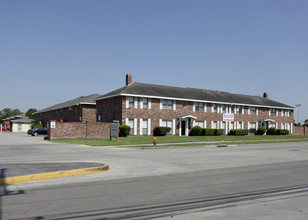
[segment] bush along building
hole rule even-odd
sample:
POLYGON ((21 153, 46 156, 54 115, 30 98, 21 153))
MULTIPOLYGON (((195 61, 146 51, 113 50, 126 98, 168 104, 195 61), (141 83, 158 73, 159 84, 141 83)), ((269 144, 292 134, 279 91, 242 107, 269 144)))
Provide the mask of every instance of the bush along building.
POLYGON ((188 136, 191 130, 195 126, 206 128, 223 129, 224 134, 228 134, 231 129, 248 129, 251 134, 254 134, 259 127, 264 127, 267 129, 274 127, 278 129, 287 129, 291 134, 293 131, 293 123, 294 107, 269 99, 267 92, 261 96, 253 96, 201 89, 176 87, 138 83, 132 83, 132 74, 126 74, 126 85, 123 87, 101 96, 96 99, 96 121, 101 122, 110 123, 116 120, 131 127, 131 135, 139 136, 148 135, 153 135, 154 128, 161 126, 171 128, 169 135, 188 136))
POLYGON ((86 96, 82 96, 78 98, 65 102, 54 105, 44 109, 38 111, 34 113, 35 115, 35 124, 42 124, 46 127, 51 120, 62 122, 85 122, 96 123, 96 116, 95 111, 96 107, 96 103, 95 99, 102 95, 96 94, 86 96))

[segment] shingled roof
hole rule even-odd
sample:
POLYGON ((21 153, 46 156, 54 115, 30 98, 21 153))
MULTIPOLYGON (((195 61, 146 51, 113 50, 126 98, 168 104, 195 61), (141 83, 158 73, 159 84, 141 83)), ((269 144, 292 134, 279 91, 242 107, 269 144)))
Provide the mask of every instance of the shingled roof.
POLYGON ((255 106, 274 107, 279 108, 294 109, 294 107, 266 98, 259 96, 255 96, 238 94, 234 94, 226 92, 217 91, 201 89, 176 87, 168 86, 139 83, 136 82, 129 85, 113 91, 97 98, 96 100, 100 100, 118 96, 131 96, 140 97, 157 98, 179 100, 183 100, 201 102, 215 103, 232 104, 238 104, 251 106, 255 106))
POLYGON ((93 95, 86 96, 82 96, 78 98, 54 105, 44 109, 38 111, 33 114, 35 114, 39 113, 46 112, 53 110, 69 107, 83 104, 92 105, 96 105, 96 99, 102 95, 98 94, 91 94, 93 95))

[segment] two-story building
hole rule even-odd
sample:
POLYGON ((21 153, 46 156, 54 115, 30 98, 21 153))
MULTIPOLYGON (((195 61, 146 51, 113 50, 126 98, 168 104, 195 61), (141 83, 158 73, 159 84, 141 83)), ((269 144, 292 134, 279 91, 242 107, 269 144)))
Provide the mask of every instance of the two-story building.
POLYGON ((125 86, 97 98, 96 101, 96 118, 97 122, 112 122, 117 119, 121 124, 125 124, 131 126, 131 135, 153 135, 153 129, 158 126, 164 126, 171 127, 170 135, 188 136, 191 128, 197 125, 203 128, 223 128, 226 135, 231 129, 248 129, 253 133, 257 130, 259 126, 263 126, 267 128, 272 127, 283 129, 288 129, 292 134, 294 107, 269 99, 267 92, 261 96, 255 96, 238 94, 234 94, 226 92, 192 88, 187 88, 139 83, 132 83, 132 75, 127 73, 125 86))
POLYGON ((82 96, 78 98, 54 105, 38 111, 34 113, 35 115, 35 122, 38 124, 42 124, 47 127, 47 123, 51 120, 66 122, 84 122, 86 121, 92 123, 96 123, 96 112, 95 114, 96 107, 96 103, 95 99, 102 95, 96 94, 86 96, 82 96))

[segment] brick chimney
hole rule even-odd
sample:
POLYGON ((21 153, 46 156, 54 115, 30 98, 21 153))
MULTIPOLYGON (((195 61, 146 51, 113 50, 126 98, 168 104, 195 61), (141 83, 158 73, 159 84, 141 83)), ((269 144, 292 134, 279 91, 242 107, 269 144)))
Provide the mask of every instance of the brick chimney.
POLYGON ((268 93, 264 92, 263 97, 264 98, 268 99, 268 93))
POLYGON ((128 86, 132 84, 132 74, 126 74, 126 86, 128 86))

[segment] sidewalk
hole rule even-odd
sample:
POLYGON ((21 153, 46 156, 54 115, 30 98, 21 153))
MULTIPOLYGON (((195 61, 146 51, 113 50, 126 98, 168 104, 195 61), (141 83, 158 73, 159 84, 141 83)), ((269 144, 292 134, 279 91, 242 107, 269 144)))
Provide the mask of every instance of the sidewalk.
POLYGON ((70 162, 72 163, 20 163, 0 164, 0 185, 11 184, 39 180, 62 177, 100 172, 109 170, 109 165, 98 163, 70 162))

